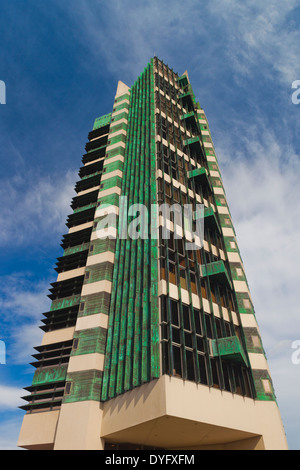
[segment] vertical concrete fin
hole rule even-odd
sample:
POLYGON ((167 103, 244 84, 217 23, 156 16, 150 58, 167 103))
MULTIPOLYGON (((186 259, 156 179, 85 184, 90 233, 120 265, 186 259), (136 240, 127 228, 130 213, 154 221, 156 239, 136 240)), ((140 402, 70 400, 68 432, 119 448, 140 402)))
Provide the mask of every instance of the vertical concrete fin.
POLYGON ((116 98, 121 95, 126 93, 131 89, 128 86, 121 81, 118 81, 117 91, 116 94, 116 98))

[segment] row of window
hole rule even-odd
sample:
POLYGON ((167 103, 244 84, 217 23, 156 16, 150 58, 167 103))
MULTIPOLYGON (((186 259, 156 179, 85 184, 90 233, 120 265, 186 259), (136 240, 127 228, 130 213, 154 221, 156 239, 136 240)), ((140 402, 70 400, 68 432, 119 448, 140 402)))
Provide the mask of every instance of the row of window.
MULTIPOLYGON (((209 244, 212 243, 217 251, 217 255, 213 254, 212 251, 206 251, 203 247, 196 250, 187 249, 185 238, 176 238, 173 232, 161 226, 159 228, 159 251, 160 273, 161 279, 168 280, 171 284, 179 285, 184 289, 189 290, 189 285, 192 292, 207 299, 211 297, 212 301, 221 305, 231 310, 235 310, 231 290, 224 286, 210 281, 208 287, 208 281, 204 278, 200 278, 200 265, 209 264, 220 260, 220 251, 222 248, 222 241, 219 235, 217 236, 215 232, 208 229, 205 237, 209 244)), ((176 220, 176 216, 170 211, 171 221, 176 220)))
POLYGON ((211 356, 209 340, 236 335, 242 341, 239 327, 231 322, 212 316, 190 306, 165 296, 160 296, 161 322, 161 340, 163 373, 179 377, 236 393, 252 397, 252 391, 250 383, 250 378, 247 368, 238 363, 211 356))
POLYGON ((177 97, 177 91, 174 85, 171 85, 171 83, 169 81, 162 77, 157 73, 155 73, 154 76, 155 86, 157 87, 170 97, 172 99, 176 101, 177 97))
MULTIPOLYGON (((186 304, 180 303, 176 300, 167 297, 163 295, 160 298, 161 321, 164 326, 168 325, 175 329, 180 328, 186 332, 191 333, 212 339, 222 338, 230 336, 237 335, 240 339, 240 327, 232 322, 223 319, 204 312, 201 310, 186 304)), ((166 329, 164 329, 163 339, 169 339, 181 345, 182 341, 175 341, 173 336, 170 331, 166 333, 166 329)), ((176 338, 180 338, 175 331, 176 338)))
MULTIPOLYGON (((188 172, 196 168, 191 164, 192 163, 185 160, 183 156, 177 154, 173 151, 160 142, 157 142, 157 164, 159 169, 186 187, 192 190, 197 194, 206 199, 212 203, 213 201, 213 197, 211 189, 205 182, 201 184, 195 181, 187 176, 188 172)), ((207 167, 207 163, 202 166, 203 160, 202 154, 198 154, 200 155, 199 160, 197 157, 195 162, 200 162, 201 166, 207 167)))
POLYGON ((254 394, 251 382, 250 374, 247 368, 229 361, 223 361, 218 358, 212 358, 200 352, 196 352, 178 345, 174 344, 169 345, 167 341, 162 341, 161 345, 162 351, 163 374, 167 374, 187 380, 207 385, 241 395, 253 398, 254 394))

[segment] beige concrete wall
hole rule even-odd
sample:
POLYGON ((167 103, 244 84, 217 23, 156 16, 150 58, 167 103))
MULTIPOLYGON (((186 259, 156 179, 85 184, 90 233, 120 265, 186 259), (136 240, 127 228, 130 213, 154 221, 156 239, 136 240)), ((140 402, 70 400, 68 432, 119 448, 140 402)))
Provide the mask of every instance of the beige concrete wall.
POLYGON ((59 410, 55 411, 43 412, 38 413, 28 414, 25 415, 23 421, 18 441, 18 446, 28 449, 46 450, 53 448, 59 413, 59 410))
POLYGON ((83 402, 69 403, 62 404, 60 413, 58 423, 55 441, 54 450, 104 450, 104 443, 100 437, 100 431, 102 415, 101 403, 94 401, 81 401, 83 402))
POLYGON ((226 447, 234 449, 244 448, 287 449, 287 444, 284 431, 276 403, 272 402, 258 402, 252 399, 244 397, 168 376, 162 376, 161 378, 127 393, 104 404, 101 436, 111 442, 129 442, 166 448, 200 448, 204 446, 212 446, 222 448, 226 447))
POLYGON ((41 345, 46 345, 59 342, 66 341, 73 339, 73 335, 74 333, 75 327, 70 327, 66 328, 55 330, 49 332, 45 332, 42 340, 41 345))

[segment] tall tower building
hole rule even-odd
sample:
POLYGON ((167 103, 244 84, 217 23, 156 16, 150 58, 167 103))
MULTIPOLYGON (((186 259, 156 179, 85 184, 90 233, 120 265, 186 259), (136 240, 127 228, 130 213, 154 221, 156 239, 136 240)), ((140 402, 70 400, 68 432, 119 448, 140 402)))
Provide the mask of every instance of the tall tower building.
POLYGON ((195 98, 187 72, 180 76, 155 57, 149 63, 131 88, 119 81, 112 112, 96 119, 88 138, 71 207, 73 211, 67 221, 68 232, 62 239, 63 255, 58 258, 56 268, 58 275, 50 290, 51 307, 42 320, 44 333, 42 344, 36 348, 33 365, 36 369, 23 406, 25 412, 18 445, 28 449, 169 449, 287 449, 286 439, 229 209, 206 115, 195 98), (171 207, 169 213, 164 213, 161 207, 171 207), (200 226, 203 237, 195 229, 200 226))

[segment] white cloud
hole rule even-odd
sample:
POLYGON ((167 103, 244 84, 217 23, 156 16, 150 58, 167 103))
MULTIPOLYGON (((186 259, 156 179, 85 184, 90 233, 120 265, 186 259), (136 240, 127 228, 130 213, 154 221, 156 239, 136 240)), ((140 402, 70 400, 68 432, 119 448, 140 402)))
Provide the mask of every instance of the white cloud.
POLYGON ((0 385, 0 410, 3 409, 10 409, 15 410, 18 406, 22 405, 22 401, 20 397, 24 394, 23 390, 17 387, 2 385, 0 385))
POLYGON ((300 419, 298 402, 299 400, 300 378, 300 365, 293 364, 291 359, 292 351, 290 341, 282 341, 280 346, 276 349, 270 352, 269 357, 269 362, 272 368, 272 378, 275 384, 275 389, 279 408, 287 435, 288 442, 290 450, 296 450, 300 448, 300 438, 298 430, 298 424, 300 419))
POLYGON ((0 296, 0 301, 1 317, 3 321, 10 321, 18 319, 16 318, 31 319, 36 319, 45 307, 49 305, 49 300, 47 297, 49 286, 49 282, 44 280, 31 279, 31 274, 23 272, 1 277, 0 296))
POLYGON ((13 314, 14 318, 18 317, 30 318, 32 319, 37 318, 38 313, 50 302, 46 300, 47 291, 50 285, 45 281, 30 280, 30 274, 26 275, 26 273, 19 273, 8 276, 3 276, 1 279, 0 296, 0 306, 2 313, 2 319, 11 320, 13 314))
POLYGON ((290 84, 300 73, 298 57, 298 47, 300 36, 299 29, 295 27, 295 20, 293 23, 293 10, 299 6, 298 0, 292 0, 288 2, 280 2, 273 0, 266 2, 246 0, 238 3, 232 0, 213 0, 208 3, 208 10, 217 18, 223 22, 221 26, 226 30, 226 47, 228 56, 238 72, 242 74, 251 75, 254 67, 256 73, 258 64, 262 61, 269 67, 263 69, 263 75, 267 73, 272 80, 275 72, 284 83, 290 84))
POLYGON ((245 133, 240 128, 241 148, 245 149, 244 155, 231 152, 229 158, 224 156, 224 149, 220 148, 218 153, 226 192, 235 227, 240 248, 250 286, 262 324, 268 323, 272 334, 289 336, 296 334, 292 324, 300 324, 300 318, 297 306, 297 285, 300 273, 300 254, 297 248, 300 226, 300 208, 296 202, 300 196, 299 178, 300 174, 300 163, 292 149, 287 147, 270 131, 260 123, 245 133))
POLYGON ((70 171, 58 177, 54 175, 50 177, 37 177, 32 171, 22 176, 18 175, 9 180, 3 179, 0 186, 0 196, 1 200, 0 215, 1 224, 0 241, 0 245, 4 246, 13 242, 14 246, 19 245, 25 246, 33 242, 38 245, 39 240, 49 240, 54 234, 63 232, 63 228, 67 215, 72 212, 70 208, 71 197, 75 195, 74 191, 75 175, 70 171))
MULTIPOLYGON (((22 325, 21 328, 11 328, 11 342, 9 352, 8 350, 9 355, 7 359, 7 366, 14 364, 28 364, 35 360, 31 357, 35 352, 34 347, 40 345, 42 341, 42 337, 44 333, 39 327, 42 324, 39 322, 34 322, 22 325)), ((30 371, 33 375, 34 370, 32 367, 30 371)), ((39 316, 42 317, 42 310, 39 316)))
POLYGON ((269 128, 267 123, 261 119, 250 126, 240 122, 234 124, 235 130, 230 136, 218 135, 216 148, 227 197, 251 293, 262 338, 289 444, 294 449, 300 446, 296 425, 300 418, 298 403, 299 378, 298 367, 292 363, 292 342, 300 339, 300 313, 298 297, 298 284, 300 276, 300 253, 298 249, 300 226, 300 208, 297 202, 300 197, 299 179, 300 175, 300 160, 289 143, 289 139, 284 140, 269 128), (239 136, 238 147, 235 143, 236 136, 239 136))
MULTIPOLYGON (((161 2, 157 0, 146 2, 119 0, 104 3, 93 1, 88 4, 83 0, 78 0, 72 4, 64 4, 61 8, 66 9, 69 13, 71 21, 75 23, 80 33, 78 37, 93 56, 100 66, 105 62, 105 71, 116 74, 119 79, 130 82, 128 86, 132 85, 131 81, 135 80, 147 64, 151 57, 156 55, 166 62, 180 53, 184 55, 191 38, 209 33, 207 26, 201 19, 202 10, 195 7, 195 2, 187 0, 184 4, 178 0, 161 2)), ((175 67, 174 63, 169 65, 175 67)))
POLYGON ((273 0, 266 2, 245 0, 239 3, 232 0, 212 0, 208 2, 196 2, 189 0, 183 3, 178 0, 160 2, 156 0, 143 2, 120 0, 108 3, 92 1, 88 4, 82 0, 58 7, 68 11, 70 20, 80 32, 77 38, 89 51, 100 65, 105 64, 105 70, 117 75, 119 79, 132 81, 141 72, 150 58, 157 55, 166 62, 171 61, 170 66, 177 67, 188 55, 188 64, 182 65, 194 69, 198 66, 199 70, 205 68, 204 77, 212 76, 212 72, 217 72, 218 79, 222 80, 222 72, 230 70, 234 71, 234 80, 240 81, 242 76, 254 76, 264 64, 263 74, 272 80, 278 76, 285 83, 291 84, 300 72, 298 57, 298 48, 300 33, 293 19, 293 13, 298 4, 298 0, 293 0, 284 3, 273 0))
POLYGON ((12 275, 2 276, 0 290, 0 306, 2 329, 2 338, 6 345, 6 365, 10 366, 13 364, 26 364, 31 360, 31 356, 34 352, 33 347, 39 345, 41 342, 43 332, 39 327, 41 324, 42 313, 50 309, 50 301, 47 296, 50 285, 49 280, 35 280, 30 273, 17 273, 12 275))

